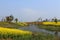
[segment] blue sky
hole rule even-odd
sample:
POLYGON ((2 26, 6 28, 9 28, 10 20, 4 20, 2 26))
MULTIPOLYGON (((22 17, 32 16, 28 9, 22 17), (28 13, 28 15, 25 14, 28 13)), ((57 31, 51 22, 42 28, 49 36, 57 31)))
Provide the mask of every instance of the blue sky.
POLYGON ((47 19, 55 17, 60 18, 60 0, 0 0, 0 19, 6 17, 4 16, 8 16, 12 14, 14 17, 20 19, 18 20, 24 22, 29 21, 36 21, 39 17, 44 18, 42 19, 49 18, 47 19))

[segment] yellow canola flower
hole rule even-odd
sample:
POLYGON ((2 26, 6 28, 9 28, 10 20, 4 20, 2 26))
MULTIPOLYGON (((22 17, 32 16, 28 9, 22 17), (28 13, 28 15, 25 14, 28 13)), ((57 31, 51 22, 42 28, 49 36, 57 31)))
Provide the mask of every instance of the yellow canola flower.
POLYGON ((21 35, 28 34, 32 34, 32 32, 26 31, 15 29, 4 28, 0 27, 0 33, 3 34, 9 34, 7 33, 12 34, 17 34, 21 35))
POLYGON ((60 25, 60 22, 55 23, 57 22, 43 22, 44 25, 60 25))

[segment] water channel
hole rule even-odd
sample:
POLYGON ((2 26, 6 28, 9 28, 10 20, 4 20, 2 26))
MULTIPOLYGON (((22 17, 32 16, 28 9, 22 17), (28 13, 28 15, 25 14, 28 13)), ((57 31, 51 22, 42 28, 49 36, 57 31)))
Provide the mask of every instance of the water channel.
MULTIPOLYGON (((34 32, 42 32, 46 34, 50 34, 55 35, 55 31, 50 31, 43 29, 38 28, 37 25, 30 25, 27 27, 21 27, 18 29, 25 30, 26 30, 34 32)), ((60 36, 60 32, 58 32, 58 36, 60 36)))

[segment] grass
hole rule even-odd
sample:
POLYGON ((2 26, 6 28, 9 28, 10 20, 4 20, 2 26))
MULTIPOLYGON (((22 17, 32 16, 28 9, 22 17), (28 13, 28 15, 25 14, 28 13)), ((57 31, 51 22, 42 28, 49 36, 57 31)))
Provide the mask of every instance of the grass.
POLYGON ((0 27, 0 39, 3 40, 3 39, 8 40, 55 40, 56 37, 52 35, 48 34, 47 35, 43 33, 40 33, 27 31, 15 29, 5 28, 0 27))
POLYGON ((60 27, 52 26, 40 25, 39 24, 38 28, 45 29, 51 31, 60 31, 60 27))
POLYGON ((39 25, 38 27, 44 29, 52 31, 60 31, 60 22, 54 23, 56 22, 43 22, 43 25, 39 25))
MULTIPOLYGON (((50 34, 39 33, 35 32, 27 31, 15 29, 13 29, 17 27, 18 28, 21 26, 26 26, 28 24, 22 23, 10 23, 4 22, 0 22, 0 26, 4 26, 2 27, 0 27, 0 40, 55 40, 60 39, 56 36, 54 36, 50 34), (9 28, 6 28, 7 27, 9 28), (10 29, 10 27, 11 27, 11 28, 10 29)), ((41 25, 38 27, 43 28, 48 30, 58 30, 52 26, 51 27, 49 26, 41 25), (52 29, 52 28, 53 28, 54 29, 52 29)), ((60 31, 60 28, 59 29, 60 31)))
POLYGON ((20 22, 16 23, 10 22, 12 23, 4 22, 0 22, 0 26, 2 27, 11 28, 18 28, 28 26, 26 23, 20 22))
POLYGON ((0 27, 0 39, 3 39, 8 40, 6 39, 10 40, 8 39, 15 40, 54 40, 55 39, 54 36, 53 36, 49 34, 47 34, 47 35, 43 33, 39 33, 26 31, 15 29, 3 28, 0 27))
POLYGON ((21 26, 28 26, 28 24, 24 22, 18 22, 17 24, 21 26))

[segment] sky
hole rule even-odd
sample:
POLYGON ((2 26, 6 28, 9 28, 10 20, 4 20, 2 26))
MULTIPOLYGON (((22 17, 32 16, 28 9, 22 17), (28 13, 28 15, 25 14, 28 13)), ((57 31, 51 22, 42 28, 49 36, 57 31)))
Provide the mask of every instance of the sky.
POLYGON ((24 22, 36 21, 37 19, 41 17, 43 19, 47 19, 45 18, 50 19, 54 17, 60 18, 60 0, 0 0, 0 19, 1 19, 7 16, 12 15, 16 18, 20 19, 19 20, 19 21, 24 22))

